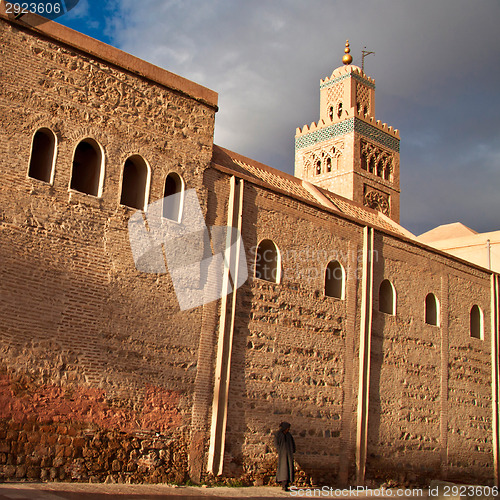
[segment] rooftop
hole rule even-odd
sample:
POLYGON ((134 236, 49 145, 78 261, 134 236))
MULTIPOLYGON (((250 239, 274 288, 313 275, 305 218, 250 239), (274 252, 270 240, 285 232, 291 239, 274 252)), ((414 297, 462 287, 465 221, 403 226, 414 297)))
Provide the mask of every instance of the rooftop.
POLYGON ((418 236, 418 238, 421 242, 428 243, 444 240, 471 236, 477 234, 477 232, 470 228, 459 222, 452 223, 439 226, 418 236))
POLYGON ((216 145, 214 145, 212 161, 214 167, 227 173, 234 174, 256 184, 293 197, 335 213, 353 221, 395 233, 401 236, 414 239, 414 235, 380 212, 328 191, 298 178, 216 145))

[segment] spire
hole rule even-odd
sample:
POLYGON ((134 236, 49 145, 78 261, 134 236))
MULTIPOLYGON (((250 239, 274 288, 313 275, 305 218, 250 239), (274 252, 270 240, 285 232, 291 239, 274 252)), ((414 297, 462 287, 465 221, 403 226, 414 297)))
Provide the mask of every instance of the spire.
POLYGON ((344 50, 345 54, 342 59, 344 65, 348 65, 351 64, 353 59, 350 53, 349 41, 347 39, 346 41, 345 48, 344 50))

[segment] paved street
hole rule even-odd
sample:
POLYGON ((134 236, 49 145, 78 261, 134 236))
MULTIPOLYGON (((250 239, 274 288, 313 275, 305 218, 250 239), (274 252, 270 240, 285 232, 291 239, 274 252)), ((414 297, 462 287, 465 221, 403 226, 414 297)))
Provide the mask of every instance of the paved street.
POLYGON ((212 488, 188 487, 175 487, 164 485, 141 485, 107 484, 52 483, 11 483, 9 484, 0 484, 0 500, 108 500, 112 498, 118 498, 122 500, 158 500, 164 498, 171 500, 180 500, 184 499, 195 500, 245 498, 254 500, 289 497, 289 494, 275 487, 231 488, 224 487, 212 488))
MULTIPOLYGON (((235 488, 223 487, 208 488, 194 487, 176 487, 165 485, 143 485, 68 483, 2 483, 0 487, 0 500, 108 500, 114 498, 122 500, 157 500, 161 499, 176 500, 191 500, 238 499, 259 500, 281 498, 354 498, 364 499, 369 498, 385 499, 398 497, 395 491, 389 492, 393 494, 380 495, 380 491, 374 492, 361 492, 357 495, 344 495, 326 494, 318 490, 299 490, 289 493, 283 492, 280 488, 267 486, 259 487, 235 488)), ((400 498, 410 499, 415 498, 427 498, 427 490, 421 495, 412 496, 406 495, 400 498)))

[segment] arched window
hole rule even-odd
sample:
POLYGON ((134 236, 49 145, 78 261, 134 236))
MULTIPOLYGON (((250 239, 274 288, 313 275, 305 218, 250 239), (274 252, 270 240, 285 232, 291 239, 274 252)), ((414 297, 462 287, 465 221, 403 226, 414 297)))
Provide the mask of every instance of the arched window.
POLYGON ((391 162, 389 161, 386 166, 384 170, 384 179, 388 181, 390 181, 391 180, 391 176, 392 166, 391 162))
POLYGON ((325 296, 332 297, 340 299, 344 299, 345 279, 345 272, 343 266, 337 261, 331 261, 327 266, 325 273, 325 296))
POLYGON ((180 222, 182 215, 182 210, 184 187, 184 181, 177 173, 171 172, 166 176, 163 204, 163 217, 173 221, 180 222))
POLYGON ((425 302, 425 322, 430 325, 439 326, 439 305, 438 301, 436 297, 433 293, 429 293, 426 297, 425 302))
POLYGON ((370 156, 372 157, 369 160, 368 166, 368 170, 370 173, 374 173, 375 169, 375 160, 374 156, 370 156))
POLYGON ((72 174, 70 188, 80 192, 95 196, 101 196, 103 179, 103 157, 101 148, 95 140, 88 138, 79 142, 74 154, 72 174))
POLYGON ((277 247, 273 241, 269 240, 263 240, 258 246, 256 254, 255 269, 255 277, 264 280, 275 283, 279 283, 281 276, 281 259, 278 247, 277 247))
POLYGON ((327 172, 331 172, 332 168, 332 161, 330 157, 327 158, 326 166, 327 172))
POLYGON ((484 330, 483 313, 481 309, 477 305, 473 305, 470 311, 470 336, 474 338, 483 339, 484 337, 484 330))
POLYGON ((316 163, 316 173, 317 175, 321 174, 321 160, 318 160, 316 163))
POLYGON ((362 152, 361 157, 361 169, 366 170, 368 170, 368 161, 367 154, 364 152, 362 152))
POLYGON ((149 184, 150 171, 148 166, 144 159, 138 155, 133 155, 125 161, 123 170, 122 189, 120 203, 127 206, 141 210, 144 210, 147 203, 149 184))
POLYGON ((49 128, 41 128, 33 135, 30 161, 29 165, 28 176, 35 179, 49 183, 52 183, 55 162, 56 142, 56 136, 49 128))
POLYGON ((386 279, 382 281, 379 290, 379 311, 391 315, 395 315, 396 307, 396 295, 394 287, 390 281, 386 279))

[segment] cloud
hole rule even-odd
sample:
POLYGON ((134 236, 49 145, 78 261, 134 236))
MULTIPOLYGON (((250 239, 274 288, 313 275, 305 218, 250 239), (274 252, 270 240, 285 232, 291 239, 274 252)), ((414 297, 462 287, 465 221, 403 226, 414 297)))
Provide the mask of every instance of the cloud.
POLYGON ((410 230, 419 232, 459 217, 478 230, 494 230, 500 225, 495 214, 500 212, 500 199, 491 187, 498 181, 500 146, 496 122, 500 109, 497 87, 500 70, 500 30, 496 27, 500 14, 500 3, 496 0, 473 2, 462 0, 380 0, 373 2, 362 0, 213 0, 209 2, 198 0, 123 0, 111 3, 117 9, 107 31, 116 46, 219 92, 220 111, 216 114, 216 143, 293 174, 293 140, 296 127, 317 120, 319 115, 319 79, 329 75, 341 62, 345 40, 350 39, 355 64, 361 65, 360 54, 364 46, 376 53, 366 59, 365 71, 377 80, 377 118, 400 129, 402 137, 401 167, 402 221, 410 230))
POLYGON ((66 21, 72 21, 76 19, 80 19, 88 17, 90 12, 89 0, 78 0, 78 3, 68 12, 64 16, 66 21))

